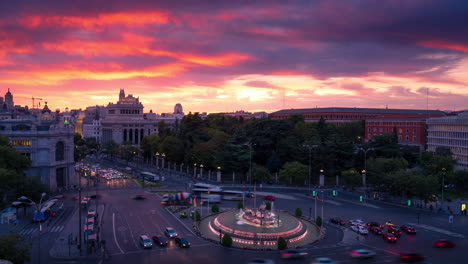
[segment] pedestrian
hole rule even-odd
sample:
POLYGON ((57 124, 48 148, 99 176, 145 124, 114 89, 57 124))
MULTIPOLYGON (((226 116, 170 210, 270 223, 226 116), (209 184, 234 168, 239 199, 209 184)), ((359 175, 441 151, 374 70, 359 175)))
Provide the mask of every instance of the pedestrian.
POLYGON ((16 227, 19 223, 19 220, 17 219, 15 219, 14 224, 16 227))

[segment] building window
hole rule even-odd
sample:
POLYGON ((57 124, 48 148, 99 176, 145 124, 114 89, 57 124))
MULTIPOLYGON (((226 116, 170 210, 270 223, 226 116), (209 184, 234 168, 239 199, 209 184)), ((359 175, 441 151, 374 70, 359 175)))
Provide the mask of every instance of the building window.
POLYGON ((399 133, 403 133, 403 130, 401 128, 397 131, 399 131, 399 133))
POLYGON ((383 132, 383 128, 380 128, 379 131, 381 134, 383 132))
POLYGON ((56 143, 56 152, 55 150, 56 159, 54 160, 59 161, 64 160, 64 143, 61 141, 60 141, 56 143))
POLYGON ((13 146, 31 146, 31 141, 29 140, 13 140, 12 143, 13 146))
POLYGON ((413 129, 413 134, 416 134, 416 129, 413 129))
POLYGON ((374 128, 373 131, 376 132, 377 132, 377 128, 374 128))
POLYGON ((408 142, 409 140, 409 136, 407 134, 405 137, 405 141, 408 142))
POLYGON ((401 142, 402 140, 402 135, 398 135, 398 141, 401 142))
POLYGON ((417 137, 415 136, 413 136, 413 142, 416 142, 417 141, 417 137))
POLYGON ((406 133, 409 133, 409 129, 406 129, 406 133))

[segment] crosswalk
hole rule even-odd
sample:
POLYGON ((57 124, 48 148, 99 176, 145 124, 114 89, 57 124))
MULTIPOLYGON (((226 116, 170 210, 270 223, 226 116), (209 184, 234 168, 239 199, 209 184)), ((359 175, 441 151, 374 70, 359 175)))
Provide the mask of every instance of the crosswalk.
MULTIPOLYGON (((36 227, 27 227, 22 229, 17 233, 24 235, 30 235, 38 232, 40 228, 36 227)), ((50 232, 57 233, 61 232, 64 228, 64 226, 62 225, 57 225, 59 226, 54 226, 50 228, 44 227, 43 226, 42 232, 50 232)))

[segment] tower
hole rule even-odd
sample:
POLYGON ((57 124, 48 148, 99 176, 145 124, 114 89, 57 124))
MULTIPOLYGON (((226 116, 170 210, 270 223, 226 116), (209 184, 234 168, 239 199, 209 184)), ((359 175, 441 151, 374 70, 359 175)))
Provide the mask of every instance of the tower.
POLYGON ((182 114, 182 115, 184 114, 183 111, 182 105, 179 103, 177 103, 174 108, 174 113, 172 114, 182 114))
POLYGON ((124 89, 120 89, 119 97, 119 101, 121 101, 125 98, 125 94, 124 89))
POLYGON ((7 107, 8 111, 9 110, 13 109, 14 105, 13 96, 11 93, 9 88, 8 87, 8 91, 5 95, 5 103, 7 107))

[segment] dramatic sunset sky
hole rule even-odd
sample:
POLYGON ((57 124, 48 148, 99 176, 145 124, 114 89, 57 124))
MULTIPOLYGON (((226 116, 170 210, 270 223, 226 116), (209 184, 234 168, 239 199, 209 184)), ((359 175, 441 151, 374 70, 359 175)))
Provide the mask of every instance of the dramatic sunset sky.
POLYGON ((46 0, 1 0, 0 5, 0 97, 10 88, 16 104, 31 106, 31 96, 47 101, 51 109, 73 109, 116 102, 120 88, 124 88, 127 94, 138 96, 145 106, 145 112, 172 112, 175 103, 182 103, 185 112, 212 112, 241 110, 270 112, 286 108, 330 107, 361 107, 426 109, 428 100, 430 109, 459 110, 468 108, 468 0, 430 0, 359 0, 342 1, 324 0, 291 1, 177 0, 162 1, 154 0, 101 0, 58 1, 46 0))

